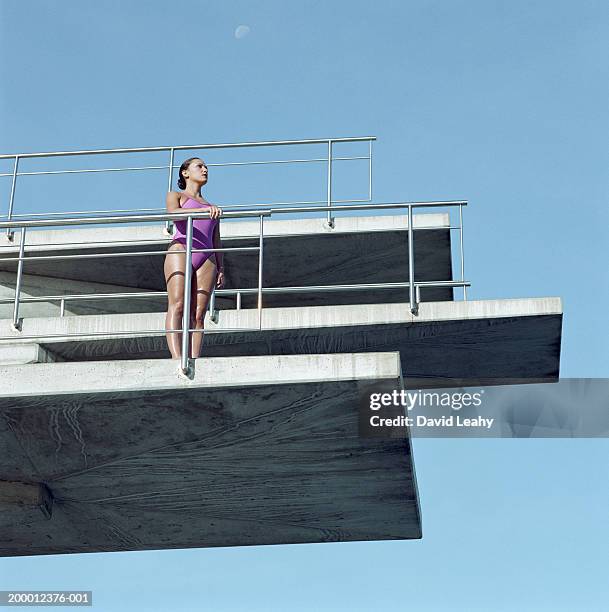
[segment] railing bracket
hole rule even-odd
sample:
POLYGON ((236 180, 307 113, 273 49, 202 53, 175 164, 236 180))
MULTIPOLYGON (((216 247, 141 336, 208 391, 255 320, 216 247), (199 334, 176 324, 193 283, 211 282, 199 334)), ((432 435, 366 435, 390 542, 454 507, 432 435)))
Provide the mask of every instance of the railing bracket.
POLYGON ((179 377, 183 379, 194 380, 195 370, 194 360, 188 358, 187 363, 185 368, 180 365, 178 372, 179 377))

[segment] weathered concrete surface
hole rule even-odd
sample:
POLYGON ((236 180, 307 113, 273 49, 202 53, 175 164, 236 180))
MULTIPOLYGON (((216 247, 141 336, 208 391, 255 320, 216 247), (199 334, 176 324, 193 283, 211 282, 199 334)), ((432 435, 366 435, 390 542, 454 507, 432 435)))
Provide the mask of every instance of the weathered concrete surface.
POLYGON ((7 556, 240 545, 421 538, 421 524, 409 439, 369 440, 358 436, 358 401, 375 376, 399 384, 400 366, 396 354, 369 354, 197 360, 195 380, 175 380, 176 362, 157 360, 152 362, 90 363, 18 366, 2 370, 1 381, 8 370, 14 377, 42 386, 37 371, 54 372, 48 393, 34 396, 25 388, 0 401, 0 480, 45 485, 54 499, 50 520, 38 508, 25 508, 0 499, 0 554, 7 556), (171 382, 167 388, 155 383, 163 378, 171 382), (107 378, 112 369, 118 378, 107 378), (264 377, 256 384, 254 376, 264 377))
POLYGON ((0 366, 0 398, 33 397, 46 394, 53 395, 80 393, 96 393, 198 388, 244 387, 278 383, 291 384, 336 382, 346 380, 384 379, 399 376, 399 354, 395 352, 359 353, 336 355, 324 354, 256 356, 194 359, 194 375, 190 378, 183 377, 179 372, 179 360, 164 359, 120 361, 94 361, 47 364, 0 366))
MULTIPOLYGON (((257 326, 257 311, 220 311, 217 325, 208 320, 203 354, 211 356, 360 352, 365 351, 400 351, 405 375, 411 384, 419 384, 419 379, 435 385, 446 379, 457 379, 475 384, 484 379, 487 384, 502 384, 506 379, 530 381, 558 379, 562 322, 562 304, 559 298, 520 299, 433 303, 421 303, 418 317, 411 314, 407 304, 348 305, 293 308, 274 308, 263 311, 263 331, 246 331, 257 326), (215 333, 224 329, 236 331, 215 333)), ((44 341, 44 347, 67 361, 110 359, 163 358, 168 356, 165 338, 141 334, 142 330, 163 330, 164 315, 109 315, 101 317, 73 317, 24 320, 22 336, 80 333, 85 338, 77 341, 66 337, 44 341), (135 338, 121 338, 115 334, 120 331, 135 333, 135 338), (93 333, 104 334, 100 337, 86 336, 93 333)), ((18 342, 19 333, 11 330, 10 321, 0 321, 0 335, 13 336, 12 343, 18 342)))
POLYGON ((23 365, 33 363, 51 363, 63 360, 38 344, 33 343, 7 344, 0 344, 0 365, 23 365))
MULTIPOLYGON (((408 282, 408 261, 407 216, 384 215, 364 217, 337 217, 335 227, 330 230, 322 218, 265 221, 264 286, 271 287, 398 282, 408 282)), ((48 294, 44 289, 44 278, 109 285, 123 291, 138 290, 164 291, 163 255, 52 261, 25 261, 24 272, 34 277, 40 290, 37 295, 48 294)), ((68 243, 84 242, 86 254, 166 250, 171 238, 163 233, 162 224, 144 226, 38 231, 27 232, 26 255, 76 254, 80 252, 68 243), (130 238, 151 241, 146 246, 134 246, 125 241, 130 238), (42 247, 47 242, 53 247, 42 247)), ((452 276, 449 219, 447 214, 414 215, 414 227, 423 228, 414 235, 415 280, 450 280, 452 276)), ((268 306, 287 306, 389 302, 407 300, 407 289, 369 292, 275 294, 264 298, 268 306)), ((258 282, 258 256, 256 252, 225 254, 226 288, 254 288, 258 282)), ((221 225, 223 247, 258 247, 258 221, 224 221, 221 225)), ((422 301, 453 300, 452 288, 421 288, 422 301)), ((97 307, 107 312, 126 312, 126 304, 131 304, 131 312, 142 311, 137 300, 109 301, 97 307)), ((7 287, 14 283, 16 262, 0 262, 0 270, 9 273, 0 282, 7 287)), ((70 311, 81 314, 94 312, 94 301, 69 304, 70 311)), ((0 257, 15 256, 18 247, 2 238, 4 245, 0 244, 0 257)), ((243 307, 253 307, 256 298, 243 296, 243 307)), ((154 310, 162 311, 166 304, 159 299, 154 310)))

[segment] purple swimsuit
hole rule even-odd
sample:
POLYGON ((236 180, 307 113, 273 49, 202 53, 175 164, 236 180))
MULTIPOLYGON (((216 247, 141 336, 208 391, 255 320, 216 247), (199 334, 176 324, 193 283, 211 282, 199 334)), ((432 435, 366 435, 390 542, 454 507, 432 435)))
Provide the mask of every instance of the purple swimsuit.
MULTIPOLYGON (((214 231, 220 220, 207 218, 193 219, 193 232, 192 249, 209 249, 214 248, 213 241, 214 231)), ((175 221, 175 232, 172 240, 186 246, 186 221, 175 221)), ((215 254, 211 252, 192 252, 192 266, 194 270, 199 269, 207 259, 215 254)), ((188 198, 180 208, 200 208, 202 204, 192 198, 188 198)))

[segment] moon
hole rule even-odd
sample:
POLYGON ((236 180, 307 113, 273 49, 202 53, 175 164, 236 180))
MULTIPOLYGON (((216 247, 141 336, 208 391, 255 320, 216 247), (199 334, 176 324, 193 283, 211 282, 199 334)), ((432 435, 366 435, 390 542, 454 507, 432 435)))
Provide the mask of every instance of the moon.
POLYGON ((246 25, 239 25, 236 29, 234 33, 235 38, 237 39, 241 39, 248 35, 250 31, 250 27, 246 25))

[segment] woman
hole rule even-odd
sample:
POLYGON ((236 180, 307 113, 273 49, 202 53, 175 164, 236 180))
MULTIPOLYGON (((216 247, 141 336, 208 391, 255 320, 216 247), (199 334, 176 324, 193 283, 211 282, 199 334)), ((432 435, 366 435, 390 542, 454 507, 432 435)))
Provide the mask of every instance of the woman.
MULTIPOLYGON (((178 182, 179 192, 169 192, 166 201, 167 212, 173 214, 187 213, 193 210, 209 210, 210 218, 193 219, 192 249, 221 248, 219 228, 219 219, 222 213, 221 209, 208 203, 201 195, 201 187, 207 183, 208 167, 198 156, 184 161, 180 167, 178 182)), ((224 284, 223 257, 222 253, 212 253, 192 252, 192 275, 190 317, 190 329, 201 330, 191 333, 189 340, 189 356, 193 358, 199 357, 202 341, 205 314, 210 296, 214 286, 221 288, 224 284)), ((166 330, 181 328, 184 307, 185 253, 187 221, 175 221, 176 229, 165 260, 164 271, 168 296, 168 311, 166 317, 166 330)), ((166 333, 167 343, 173 359, 181 358, 182 333, 166 333)))

